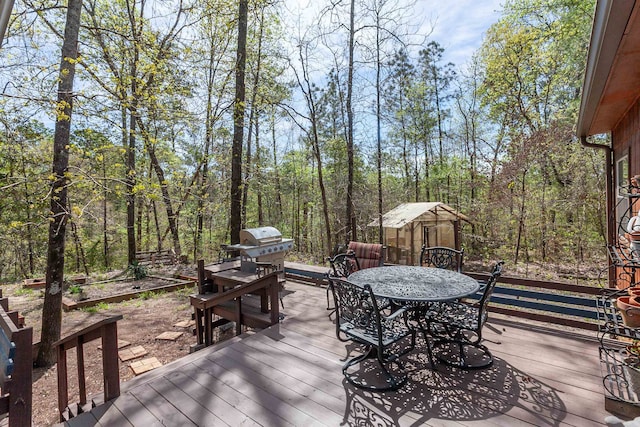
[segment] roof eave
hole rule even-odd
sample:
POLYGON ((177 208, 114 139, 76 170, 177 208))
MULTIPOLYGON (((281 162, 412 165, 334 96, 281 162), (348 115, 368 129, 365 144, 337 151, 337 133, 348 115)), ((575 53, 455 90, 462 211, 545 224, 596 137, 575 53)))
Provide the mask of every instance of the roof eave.
POLYGON ((582 91, 580 109, 577 126, 577 137, 586 137, 597 132, 592 132, 592 125, 601 100, 621 41, 625 32, 628 19, 635 4, 635 0, 600 0, 597 4, 594 19, 582 91))
POLYGON ((14 0, 4 0, 2 4, 0 11, 0 44, 1 46, 11 14, 14 2, 14 0))

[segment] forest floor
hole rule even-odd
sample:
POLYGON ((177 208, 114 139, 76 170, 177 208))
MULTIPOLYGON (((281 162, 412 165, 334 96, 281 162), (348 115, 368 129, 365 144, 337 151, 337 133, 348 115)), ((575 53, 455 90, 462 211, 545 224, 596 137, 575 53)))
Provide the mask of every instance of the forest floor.
MULTIPOLYGON (((106 316, 121 314, 124 318, 117 323, 119 341, 125 341, 129 343, 125 348, 142 347, 147 353, 135 359, 120 362, 120 379, 122 383, 135 376, 130 366, 132 362, 154 357, 163 365, 189 354, 189 347, 197 342, 190 326, 175 326, 191 320, 192 309, 189 303, 189 295, 195 292, 195 285, 177 291, 160 293, 142 293, 138 298, 114 304, 101 304, 97 306, 63 313, 62 337, 86 327, 106 316), (155 338, 165 332, 183 332, 176 340, 164 340, 155 338)), ((33 426, 49 426, 58 422, 57 370, 55 365, 50 368, 35 368, 33 382, 33 426)), ((10 310, 18 310, 25 319, 25 325, 34 327, 34 341, 39 341, 42 309, 44 298, 44 290, 25 289, 20 284, 2 285, 2 295, 9 298, 10 310)), ((102 361, 99 348, 101 340, 94 340, 84 346, 87 395, 92 396, 102 393, 102 361)), ((121 292, 138 285, 143 292, 145 287, 157 286, 159 281, 147 278, 136 282, 116 281, 97 286, 83 286, 90 298, 121 292)), ((75 350, 67 351, 70 402, 78 402, 77 369, 75 350)), ((195 267, 183 266, 179 268, 155 269, 149 272, 155 276, 172 277, 177 274, 193 277, 198 276, 195 267)), ((233 337, 233 330, 228 330, 219 340, 233 337)))
MULTIPOLYGON (((181 325, 191 320, 192 309, 189 303, 189 295, 195 292, 195 285, 177 291, 160 293, 143 292, 138 298, 119 303, 103 304, 80 310, 74 310, 63 313, 62 337, 81 329, 106 316, 121 314, 124 318, 117 323, 119 340, 129 343, 126 348, 142 347, 147 353, 135 359, 120 362, 120 379, 122 383, 135 376, 130 366, 132 362, 154 357, 163 365, 189 354, 189 347, 197 341, 192 332, 193 327, 181 325), (155 338, 165 332, 183 332, 176 340, 164 340, 155 338)), ((33 426, 49 426, 58 422, 56 365, 50 368, 35 368, 33 382, 33 426)), ((9 298, 10 310, 18 310, 25 319, 25 325, 34 327, 34 341, 39 341, 42 309, 44 298, 44 290, 23 289, 22 283, 2 286, 2 295, 9 298)), ((529 265, 525 269, 509 267, 508 275, 597 285, 598 269, 593 268, 578 272, 568 268, 529 265), (579 280, 569 278, 579 276, 579 280)), ((146 287, 157 286, 161 281, 149 278, 133 283, 129 281, 107 281, 116 277, 125 278, 123 272, 116 272, 97 278, 91 277, 90 283, 99 283, 94 286, 83 286, 89 298, 108 295, 139 286, 142 292, 146 287)), ((85 366, 87 395, 92 396, 102 393, 102 361, 99 348, 100 340, 95 340, 85 345, 85 366)), ((196 278, 197 274, 196 266, 181 266, 149 270, 150 275, 170 278, 178 275, 196 278)), ((68 352, 69 402, 78 402, 77 369, 74 350, 68 352)), ((464 264, 467 271, 487 271, 486 264, 469 262, 464 264)), ((233 328, 218 337, 219 341, 233 337, 233 328)), ((73 299, 74 294, 66 294, 73 299)))

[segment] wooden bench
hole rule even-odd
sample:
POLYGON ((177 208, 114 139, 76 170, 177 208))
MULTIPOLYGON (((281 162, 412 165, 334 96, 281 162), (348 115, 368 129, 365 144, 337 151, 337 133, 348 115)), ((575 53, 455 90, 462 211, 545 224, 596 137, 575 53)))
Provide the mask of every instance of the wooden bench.
POLYGON ((71 418, 89 408, 84 408, 87 403, 86 383, 84 365, 84 354, 83 345, 96 339, 101 339, 102 345, 103 378, 104 382, 103 403, 120 396, 117 326, 117 321, 122 319, 123 315, 115 315, 101 320, 59 340, 54 345, 57 351, 58 404, 61 422, 71 418), (67 350, 76 348, 79 392, 79 401, 75 408, 69 407, 68 387, 67 350))
POLYGON ((31 327, 18 328, 18 313, 8 311, 8 298, 0 298, 0 410, 0 414, 8 416, 8 427, 30 426, 32 417, 32 379, 33 373, 32 368, 33 358, 32 343, 33 331, 31 327))
POLYGON ((151 251, 146 251, 136 252, 136 260, 139 265, 149 266, 153 267, 157 265, 172 265, 177 263, 177 258, 175 253, 173 249, 165 249, 167 250, 151 251))
POLYGON ((280 284, 278 278, 279 272, 273 272, 259 277, 255 274, 244 272, 231 268, 226 269, 220 264, 206 267, 210 277, 206 277, 203 261, 199 261, 199 294, 190 296, 190 304, 194 309, 195 331, 197 338, 197 343, 190 348, 192 352, 213 344, 213 332, 215 328, 235 321, 237 335, 241 334, 243 325, 255 328, 265 328, 279 322, 279 308, 278 304, 280 284), (214 322, 214 315, 220 317, 214 322), (257 297, 255 302, 251 297, 257 297))

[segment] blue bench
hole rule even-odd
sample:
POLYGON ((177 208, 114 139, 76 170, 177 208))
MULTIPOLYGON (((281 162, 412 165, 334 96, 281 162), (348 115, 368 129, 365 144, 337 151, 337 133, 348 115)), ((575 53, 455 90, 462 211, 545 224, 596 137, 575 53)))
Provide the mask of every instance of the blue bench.
POLYGON ((14 361, 16 353, 16 346, 14 342, 10 340, 10 339, 5 332, 4 329, 0 329, 0 383, 4 383, 6 379, 10 378, 13 373, 14 369, 14 361))

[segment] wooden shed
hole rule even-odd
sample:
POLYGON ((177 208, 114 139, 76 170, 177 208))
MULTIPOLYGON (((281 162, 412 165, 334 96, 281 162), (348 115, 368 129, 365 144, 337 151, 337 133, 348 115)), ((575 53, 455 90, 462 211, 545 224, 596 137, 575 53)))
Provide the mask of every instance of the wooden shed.
MULTIPOLYGON (((460 249, 460 222, 465 221, 469 222, 468 218, 446 204, 439 202, 423 202, 419 203, 405 203, 384 214, 382 218, 383 232, 383 242, 386 247, 385 262, 409 265, 417 265, 419 261, 420 251, 423 244, 430 246, 445 246, 460 249)), ((379 220, 377 219, 367 225, 373 227, 379 227, 379 220)))

